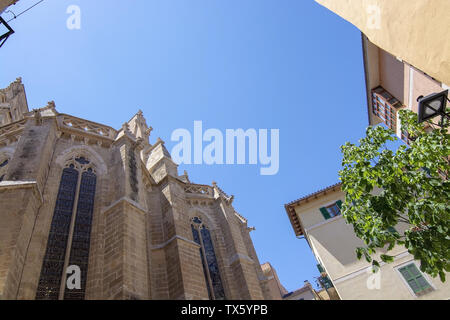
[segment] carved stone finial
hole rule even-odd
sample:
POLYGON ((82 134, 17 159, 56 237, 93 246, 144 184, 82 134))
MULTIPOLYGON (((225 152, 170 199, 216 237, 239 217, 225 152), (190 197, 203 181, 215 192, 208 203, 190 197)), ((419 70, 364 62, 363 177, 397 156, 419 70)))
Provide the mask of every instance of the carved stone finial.
POLYGON ((21 82, 22 84, 22 77, 18 77, 18 79, 17 77, 15 82, 20 84, 21 82))
POLYGON ((135 144, 135 148, 139 150, 143 150, 145 146, 144 141, 144 139, 143 139, 139 137, 138 139, 137 137, 135 144))
POLYGON ((122 126, 123 131, 125 132, 129 132, 129 126, 128 122, 125 122, 122 126))
POLYGON ((52 99, 52 101, 50 101, 47 103, 47 107, 52 108, 50 109, 55 109, 56 107, 55 103, 52 99))
POLYGON ((153 130, 153 128, 151 127, 147 129, 145 133, 147 136, 151 136, 150 135, 153 130))
POLYGON ((214 187, 217 187, 217 182, 213 181, 212 184, 214 187))
POLYGON ((184 172, 183 177, 188 181, 186 182, 190 183, 190 179, 189 178, 188 173, 185 169, 184 172))

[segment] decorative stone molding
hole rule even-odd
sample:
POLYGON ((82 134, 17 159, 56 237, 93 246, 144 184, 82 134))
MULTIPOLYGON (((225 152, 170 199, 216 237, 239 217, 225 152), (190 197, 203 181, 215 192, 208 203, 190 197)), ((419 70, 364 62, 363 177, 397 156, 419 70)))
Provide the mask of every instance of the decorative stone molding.
POLYGON ((237 212, 235 211, 234 213, 237 218, 243 223, 247 223, 249 221, 237 212))
POLYGON ((198 208, 191 208, 188 212, 188 219, 191 220, 197 217, 201 218, 205 223, 206 226, 208 226, 209 230, 213 231, 218 229, 218 227, 215 222, 213 218, 206 212, 205 211, 198 208))
POLYGON ((88 159, 92 162, 92 168, 94 168, 98 174, 102 175, 107 174, 108 170, 105 162, 101 156, 91 147, 87 145, 82 145, 80 146, 74 146, 66 150, 57 157, 55 162, 61 167, 65 167, 68 161, 70 161, 76 157, 84 157, 88 159))
POLYGON ((28 120, 24 119, 13 123, 8 124, 2 127, 0 127, 0 140, 3 135, 11 135, 19 133, 21 133, 23 130, 27 121, 28 120))
POLYGON ((42 193, 36 181, 4 181, 0 182, 0 190, 22 189, 32 188, 34 194, 41 204, 44 202, 42 193))
POLYGON ((255 263, 253 259, 246 255, 239 253, 237 253, 229 259, 228 264, 228 265, 232 265, 235 262, 239 260, 245 260, 253 264, 254 263, 255 263))
POLYGON ((184 241, 198 248, 200 248, 200 245, 196 243, 195 242, 178 235, 176 235, 172 237, 172 238, 161 244, 155 245, 151 247, 152 252, 153 251, 162 249, 168 245, 176 239, 184 241))
POLYGON ((226 205, 231 205, 233 203, 234 199, 234 195, 231 195, 231 197, 225 199, 225 202, 228 204, 226 205))
POLYGON ((192 184, 186 184, 184 188, 184 191, 188 194, 200 195, 210 197, 212 198, 214 196, 214 192, 212 187, 206 185, 192 184))
POLYGON ((100 137, 100 139, 109 141, 110 143, 116 138, 117 132, 113 128, 103 125, 82 119, 67 115, 63 114, 59 114, 57 117, 57 121, 59 130, 66 132, 72 136, 73 135, 80 136, 83 140, 87 137, 91 138, 97 141, 100 137))
POLYGON ((3 146, 7 146, 15 142, 19 139, 25 128, 25 125, 27 121, 27 119, 22 119, 22 120, 12 123, 6 125, 2 127, 0 127, 0 147, 3 146))
POLYGON ((187 199, 186 201, 187 205, 192 206, 201 206, 205 207, 207 206, 211 207, 214 206, 214 202, 212 201, 206 201, 195 199, 187 199))
POLYGON ((136 202, 127 197, 123 197, 121 198, 110 205, 102 211, 102 214, 107 214, 112 209, 118 205, 124 203, 127 205, 131 206, 139 211, 140 213, 145 214, 148 212, 136 202))

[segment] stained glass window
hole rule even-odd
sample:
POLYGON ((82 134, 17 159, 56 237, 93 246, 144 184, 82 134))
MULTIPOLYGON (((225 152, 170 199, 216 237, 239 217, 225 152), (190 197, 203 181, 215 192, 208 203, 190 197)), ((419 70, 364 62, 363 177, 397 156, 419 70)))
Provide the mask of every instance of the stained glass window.
POLYGON ((196 218, 193 218, 193 222, 197 224, 201 224, 202 223, 200 219, 198 217, 194 217, 196 218))
POLYGON ((91 162, 82 157, 74 160, 82 165, 76 167, 83 172, 80 180, 79 173, 75 166, 75 162, 68 164, 67 168, 63 170, 47 245, 36 295, 37 300, 55 300, 59 299, 61 288, 61 281, 65 278, 64 269, 65 264, 69 266, 75 265, 79 267, 81 272, 80 277, 81 289, 67 289, 64 284, 64 299, 71 300, 81 300, 85 298, 92 220, 96 187, 96 176, 91 166, 85 167, 91 162), (76 211, 73 228, 71 224, 74 211, 76 211), (70 256, 66 258, 66 252, 70 245, 70 256), (71 243, 67 242, 72 228, 71 243), (75 200, 78 193, 78 201, 75 200), (76 208, 73 207, 77 202, 76 208))
POLYGON ((3 161, 0 161, 0 182, 2 182, 6 174, 6 166, 8 165, 9 161, 9 159, 7 159, 3 161))
POLYGON ((37 291, 36 299, 41 300, 57 300, 59 295, 65 260, 65 256, 70 228, 76 191, 78 179, 78 171, 71 168, 67 168, 63 171, 56 202, 53 218, 48 239, 47 248, 44 259, 37 291))
POLYGON ((1 163, 0 164, 0 168, 5 167, 9 162, 8 158, 7 160, 6 160, 1 163))
POLYGON ((210 299, 221 300, 226 299, 219 268, 210 232, 202 223, 200 219, 197 217, 193 219, 193 224, 191 225, 194 241, 201 246, 200 253, 209 296, 210 299))
POLYGON ((213 245, 211 238, 211 235, 209 230, 203 226, 201 230, 201 234, 203 241, 203 247, 205 252, 207 264, 208 264, 209 273, 212 284, 215 300, 221 300, 225 299, 224 289, 223 287, 218 265, 213 245))
MULTIPOLYGON (((202 248, 199 249, 203 269, 205 280, 206 285, 207 283, 207 288, 209 299, 212 300, 213 298, 211 292, 210 282, 208 276, 208 272, 206 266, 205 259, 204 257, 202 248)), ((200 237, 198 230, 192 225, 191 224, 193 235, 194 241, 201 246, 200 237)))
POLYGON ((74 160, 83 165, 88 164, 91 162, 89 161, 85 158, 83 157, 79 157, 81 158, 77 158, 74 160))
POLYGON ((75 265, 81 268, 81 289, 65 290, 64 299, 71 300, 82 300, 85 296, 86 283, 88 266, 90 243, 90 239, 92 222, 92 218, 96 185, 96 177, 94 173, 88 171, 83 173, 81 181, 76 215, 69 261, 69 265, 75 265))

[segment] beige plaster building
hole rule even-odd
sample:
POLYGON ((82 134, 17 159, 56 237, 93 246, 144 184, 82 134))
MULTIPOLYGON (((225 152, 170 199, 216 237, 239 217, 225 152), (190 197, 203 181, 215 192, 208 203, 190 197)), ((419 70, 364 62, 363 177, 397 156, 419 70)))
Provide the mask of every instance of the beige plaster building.
POLYGON ((266 278, 266 284, 269 291, 273 300, 331 300, 327 290, 324 289, 317 291, 313 288, 309 281, 305 281, 303 286, 301 288, 289 293, 281 283, 279 279, 276 270, 270 263, 266 263, 261 265, 264 275, 266 278))
POLYGON ((337 14, 357 27, 376 46, 411 65, 421 70, 438 81, 450 85, 450 45, 448 40, 450 27, 450 20, 447 15, 450 10, 450 1, 446 0, 340 0, 315 0, 320 4, 337 14))
MULTIPOLYGON (((323 277, 328 278, 341 299, 346 300, 367 299, 371 300, 406 299, 450 299, 450 282, 443 283, 437 278, 432 278, 419 270, 419 262, 415 261, 404 247, 396 247, 388 254, 394 256, 394 262, 387 264, 380 262, 381 268, 378 273, 372 274, 371 265, 364 260, 358 260, 355 251, 356 247, 363 247, 364 243, 355 234, 352 226, 346 223, 340 212, 341 205, 345 198, 345 194, 341 190, 341 184, 336 184, 285 205, 286 211, 297 236, 304 236, 317 260, 323 277)), ((400 232, 407 227, 399 225, 395 228, 400 232)))
POLYGON ((38 110, 29 111, 24 88, 20 78, 0 92, 0 299, 271 299, 270 293, 250 236, 246 219, 233 209, 233 198, 220 189, 216 183, 205 185, 192 183, 186 173, 180 176, 161 138, 150 144, 151 128, 147 124, 142 112, 138 112, 118 130, 105 125, 58 112, 53 102, 38 110))
MULTIPOLYGON (((288 293, 283 296, 283 300, 322 300, 312 286, 308 281, 305 281, 305 282, 304 286, 299 289, 296 290, 288 293)), ((326 300, 330 300, 328 299, 323 299, 326 300)))
POLYGON ((441 92, 450 88, 445 84, 438 81, 411 65, 374 45, 367 37, 363 35, 363 52, 365 73, 366 77, 367 99, 367 107, 369 122, 370 126, 382 123, 396 132, 397 136, 408 143, 407 137, 402 132, 398 111, 402 109, 408 109, 418 113, 418 97, 441 92))
POLYGON ((401 126, 397 111, 406 108, 418 113, 418 97, 440 92, 449 89, 450 79, 450 46, 447 40, 450 23, 446 13, 450 10, 450 1, 444 0, 429 1, 425 0, 412 0, 406 2, 402 0, 345 0, 341 1, 325 0, 315 0, 356 26, 362 31, 362 43, 367 92, 367 107, 369 124, 374 125, 382 123, 396 132, 397 136, 408 142, 407 138, 401 131, 401 126))
MULTIPOLYGON (((446 0, 413 0, 409 1, 399 0, 315 0, 347 20, 361 30, 367 93, 367 106, 369 125, 375 125, 381 123, 394 130, 399 137, 408 143, 408 137, 401 132, 401 126, 398 115, 399 110, 405 108, 417 112, 418 106, 417 97, 445 91, 450 81, 450 48, 447 41, 450 22, 446 15, 450 8, 450 2, 446 0)), ((450 285, 420 272, 419 265, 404 247, 397 247, 389 253, 395 257, 394 262, 389 264, 381 263, 381 270, 373 275, 370 265, 364 260, 357 260, 355 251, 356 247, 363 247, 364 243, 355 235, 352 226, 347 224, 341 215, 340 209, 345 196, 339 183, 285 205, 289 218, 297 236, 304 236, 311 248, 319 263, 318 267, 327 286, 334 288, 341 299, 450 299, 450 285)), ((406 229, 405 225, 400 224, 395 228, 400 232, 406 229)))

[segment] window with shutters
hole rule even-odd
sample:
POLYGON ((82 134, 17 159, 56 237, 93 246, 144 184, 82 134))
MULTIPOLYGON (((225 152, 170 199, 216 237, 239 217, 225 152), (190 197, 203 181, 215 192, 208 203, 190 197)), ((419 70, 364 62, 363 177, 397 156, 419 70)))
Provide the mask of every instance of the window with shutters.
POLYGON ((380 86, 372 90, 372 110, 373 114, 377 116, 389 128, 395 131, 396 129, 397 115, 398 109, 402 107, 402 103, 394 97, 383 88, 380 86))
POLYGON ((36 295, 36 300, 56 300, 60 299, 71 300, 83 300, 85 296, 86 283, 88 264, 92 219, 96 186, 96 175, 94 169, 89 160, 81 157, 69 160, 62 173, 46 249, 36 295), (79 266, 81 273, 81 289, 68 289, 65 283, 66 277, 65 270, 72 265, 79 266))
POLYGON ((340 200, 339 200, 334 203, 325 207, 320 208, 320 212, 321 212, 323 216, 326 220, 337 216, 341 214, 342 201, 340 200))
POLYGON ((192 219, 191 229, 192 227, 193 238, 196 243, 200 245, 200 255, 202 262, 203 270, 208 293, 210 300, 226 300, 224 289, 216 256, 210 231, 203 223, 200 218, 196 217, 192 219))
POLYGON ((416 296, 421 296, 434 290, 433 288, 425 278, 417 267, 415 263, 411 263, 407 265, 398 269, 405 281, 414 293, 416 296))

